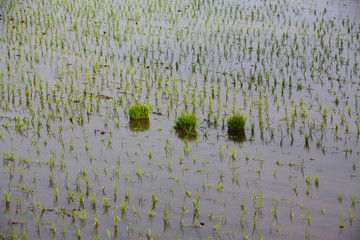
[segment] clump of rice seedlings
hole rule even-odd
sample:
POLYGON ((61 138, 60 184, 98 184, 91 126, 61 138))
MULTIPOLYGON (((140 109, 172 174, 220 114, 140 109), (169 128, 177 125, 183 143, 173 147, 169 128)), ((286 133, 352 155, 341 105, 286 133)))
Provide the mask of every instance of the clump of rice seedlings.
POLYGON ((195 113, 191 113, 189 114, 182 112, 180 116, 175 120, 175 124, 174 129, 185 132, 188 134, 195 133, 196 128, 198 124, 198 118, 197 118, 195 113))
POLYGON ((134 105, 136 106, 132 106, 129 108, 129 112, 130 120, 140 120, 149 119, 150 108, 146 105, 134 105))
POLYGON ((227 119, 228 129, 228 131, 233 133, 240 132, 244 132, 245 128, 245 124, 246 124, 247 117, 239 113, 241 112, 236 112, 234 111, 232 116, 227 119))

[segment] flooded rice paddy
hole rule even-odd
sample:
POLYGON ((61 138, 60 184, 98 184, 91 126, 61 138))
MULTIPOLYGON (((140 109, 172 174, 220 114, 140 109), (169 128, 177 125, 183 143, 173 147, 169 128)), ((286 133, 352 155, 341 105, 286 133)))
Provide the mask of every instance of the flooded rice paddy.
POLYGON ((360 188, 359 123, 360 4, 358 0, 303 0, 256 1, 214 0, 137 0, 133 1, 93 0, 11 0, 0 2, 0 145, 1 154, 0 185, 0 239, 228 239, 357 239, 360 234, 359 192, 360 188), (195 113, 198 118, 196 133, 188 136, 174 130, 174 121, 182 112, 195 113), (247 119, 244 133, 228 134, 226 119, 239 110, 247 119), (151 108, 149 121, 130 121, 128 109, 135 104, 146 104, 151 108))

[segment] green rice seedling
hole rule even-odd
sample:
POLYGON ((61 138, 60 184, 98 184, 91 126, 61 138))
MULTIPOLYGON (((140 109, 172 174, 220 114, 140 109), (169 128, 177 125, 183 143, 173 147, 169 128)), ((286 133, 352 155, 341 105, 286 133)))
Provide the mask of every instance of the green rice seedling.
POLYGON ((139 205, 141 205, 143 201, 143 196, 142 191, 138 199, 139 203, 139 205))
POLYGON ((354 194, 351 196, 352 202, 351 206, 354 207, 356 202, 355 196, 357 195, 354 194))
POLYGON ((166 223, 168 220, 169 214, 170 216, 170 212, 165 206, 163 209, 163 218, 166 223))
POLYGON ((76 235, 78 239, 81 239, 81 231, 79 227, 79 226, 76 225, 76 235))
POLYGON ((279 168, 280 167, 277 167, 273 174, 273 175, 276 180, 276 175, 279 168))
POLYGON ((146 173, 142 170, 142 166, 139 166, 138 169, 137 173, 136 173, 138 177, 140 177, 146 173))
POLYGON ((160 201, 158 199, 157 201, 156 195, 154 192, 152 195, 152 203, 154 207, 156 203, 160 201))
POLYGON ((312 177, 308 171, 306 178, 306 183, 309 184, 310 184, 312 177))
POLYGON ((220 228, 221 222, 220 220, 219 224, 216 225, 214 222, 212 228, 213 232, 217 233, 219 226, 220 228))
POLYGON ((219 154, 222 155, 223 155, 223 154, 225 147, 226 146, 222 146, 219 151, 219 154))
POLYGON ((132 106, 129 108, 129 112, 130 120, 134 120, 149 119, 150 108, 146 105, 134 105, 136 106, 132 106))
POLYGON ((148 208, 148 213, 150 218, 153 218, 154 217, 156 213, 154 208, 152 207, 150 208, 148 208))
POLYGON ((310 212, 309 209, 307 215, 306 219, 308 222, 309 225, 312 220, 310 216, 310 212))
POLYGON ((50 226, 50 230, 52 233, 56 233, 57 232, 56 229, 56 219, 55 221, 51 221, 50 226))
POLYGON ((304 137, 305 139, 305 147, 308 148, 309 146, 309 135, 307 134, 306 133, 304 137))
POLYGON ((81 222, 85 222, 87 218, 87 217, 85 209, 80 209, 80 211, 78 211, 77 216, 78 214, 78 218, 81 222))
POLYGON ((232 159, 232 160, 236 160, 237 155, 236 154, 237 150, 235 149, 234 149, 230 151, 230 155, 232 159))
POLYGON ((39 228, 40 224, 40 222, 41 218, 37 217, 34 215, 33 214, 33 219, 37 228, 39 228))
POLYGON ((188 134, 194 133, 198 124, 198 119, 194 113, 190 114, 183 112, 182 112, 180 116, 175 120, 175 124, 174 129, 181 131, 184 131, 188 134))
POLYGON ((91 199, 91 203, 93 208, 97 207, 96 206, 96 200, 97 198, 95 193, 93 193, 93 195, 91 199))
POLYGON ((240 173, 239 171, 235 176, 235 173, 232 173, 232 182, 234 182, 238 183, 238 180, 240 173))
POLYGON ((194 208, 194 212, 198 212, 199 210, 200 199, 199 199, 196 201, 193 197, 192 199, 193 206, 194 208))
POLYGON ((126 210, 127 202, 122 199, 121 200, 121 207, 120 207, 122 211, 125 211, 126 210))
POLYGON ((297 184, 293 186, 293 190, 296 194, 297 192, 297 190, 298 184, 297 184))
POLYGON ((172 172, 172 164, 174 164, 170 161, 168 164, 168 168, 169 172, 172 172))
POLYGON ((54 202, 57 202, 58 200, 58 186, 56 186, 56 188, 54 190, 54 202))
POLYGON ((341 205, 343 199, 343 195, 341 192, 339 195, 338 193, 337 199, 341 205))
POLYGON ((325 209, 323 208, 319 211, 324 215, 325 215, 325 209))
POLYGON ((117 228, 118 224, 118 221, 121 221, 120 217, 116 216, 118 215, 113 214, 112 216, 113 216, 114 227, 117 228))
POLYGON ((345 226, 343 222, 343 218, 341 217, 340 216, 340 221, 339 225, 340 229, 345 228, 345 226))
POLYGON ((111 206, 109 203, 109 201, 107 197, 102 197, 103 199, 103 207, 107 208, 111 206))
POLYGON ((300 164, 300 168, 303 173, 304 167, 304 159, 302 159, 300 164))
POLYGON ((150 229, 147 229, 147 231, 146 235, 148 240, 149 240, 153 239, 151 237, 151 233, 150 229))
POLYGON ((4 193, 6 205, 8 208, 10 206, 10 202, 11 192, 7 193, 4 189, 4 193))
POLYGON ((125 200, 128 201, 129 199, 129 188, 125 188, 125 200))
POLYGON ((316 174, 314 181, 315 179, 315 186, 317 186, 318 188, 319 182, 318 172, 317 171, 317 176, 316 174))
POLYGON ((253 123, 251 123, 251 134, 254 135, 255 128, 255 124, 253 123))
POLYGON ((235 133, 236 132, 242 132, 245 130, 245 126, 247 118, 247 117, 240 114, 240 112, 237 112, 233 111, 233 115, 227 119, 228 131, 231 132, 235 133))
POLYGON ((117 192, 117 187, 115 182, 113 186, 114 198, 116 198, 117 192))
POLYGON ((223 183, 220 181, 217 185, 217 191, 220 192, 222 191, 223 187, 223 183))
POLYGON ((98 217, 94 217, 93 221, 94 221, 92 225, 94 228, 95 229, 97 229, 98 228, 100 224, 98 219, 96 218, 98 217))

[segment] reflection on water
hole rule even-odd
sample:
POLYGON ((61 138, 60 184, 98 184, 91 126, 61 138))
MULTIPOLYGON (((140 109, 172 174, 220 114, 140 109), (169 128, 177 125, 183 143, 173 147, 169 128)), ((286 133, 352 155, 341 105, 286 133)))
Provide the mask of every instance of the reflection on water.
POLYGON ((148 119, 143 119, 139 120, 130 120, 129 123, 130 130, 134 132, 143 131, 148 131, 150 127, 150 120, 148 119))
POLYGON ((242 143, 246 141, 247 141, 246 135, 245 131, 228 131, 228 134, 229 140, 233 141, 235 143, 242 143))
POLYGON ((191 141, 196 141, 197 139, 197 132, 193 132, 189 133, 183 130, 175 130, 175 135, 180 139, 186 141, 184 140, 191 141))

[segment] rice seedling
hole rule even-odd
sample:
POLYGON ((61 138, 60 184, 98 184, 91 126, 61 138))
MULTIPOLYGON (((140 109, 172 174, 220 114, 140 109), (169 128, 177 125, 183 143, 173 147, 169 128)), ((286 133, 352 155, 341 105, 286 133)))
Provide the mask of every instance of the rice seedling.
POLYGON ((340 229, 345 228, 345 226, 343 222, 343 218, 341 216, 340 218, 339 227, 340 229))
POLYGON ((236 160, 237 155, 236 154, 237 150, 236 149, 232 149, 234 150, 231 150, 230 155, 233 160, 236 160))
POLYGON ((80 226, 76 226, 76 235, 77 239, 81 239, 81 231, 79 227, 80 226))
POLYGON ((85 209, 80 209, 82 210, 78 211, 77 215, 79 220, 82 222, 85 222, 87 218, 87 217, 85 209))
POLYGON ((318 173, 317 171, 317 175, 316 175, 314 180, 315 182, 315 186, 317 186, 318 188, 319 184, 319 180, 318 173))
POLYGON ((357 195, 353 194, 351 197, 352 202, 351 206, 354 207, 355 207, 356 202, 355 197, 357 195))
POLYGON ((10 206, 10 202, 11 192, 7 193, 4 189, 4 194, 6 206, 9 207, 10 206))
POLYGON ((118 221, 122 221, 121 220, 118 216, 117 217, 114 213, 113 216, 114 227, 117 228, 118 224, 118 221))
POLYGON ((153 208, 149 208, 148 211, 149 217, 152 218, 156 215, 155 209, 153 208))
POLYGON ((111 206, 109 202, 109 199, 106 197, 102 197, 103 199, 103 207, 107 208, 111 206))
POLYGON ((150 229, 147 229, 146 235, 148 240, 153 239, 151 237, 151 233, 150 229))
POLYGON ((232 116, 227 119, 228 131, 231 132, 240 132, 245 130, 245 126, 247 118, 246 116, 241 115, 241 113, 240 112, 236 112, 234 111, 232 116))
POLYGON ((121 200, 121 207, 120 207, 123 212, 126 210, 127 202, 122 199, 121 200))
POLYGON ((341 192, 339 195, 338 193, 337 199, 340 204, 342 203, 343 199, 343 195, 341 192))
POLYGON ((308 171, 306 178, 306 180, 305 180, 307 184, 310 184, 312 177, 308 171))
POLYGON ((56 230, 56 221, 51 221, 50 226, 50 230, 54 235, 57 231, 56 230))
POLYGON ((193 209, 194 207, 194 211, 196 214, 199 210, 200 199, 197 200, 197 201, 193 198, 192 197, 193 209))
POLYGON ((129 111, 130 120, 136 120, 145 119, 149 119, 149 116, 150 110, 149 106, 145 105, 136 105, 134 106, 130 106, 129 111))
POLYGON ((297 195, 297 190, 298 184, 297 184, 293 186, 293 190, 297 195))
POLYGON ((94 228, 95 229, 96 229, 100 226, 99 219, 98 221, 97 217, 94 217, 93 221, 94 221, 92 225, 94 228))
POLYGON ((181 131, 185 131, 188 134, 194 133, 198 124, 198 120, 195 114, 190 114, 183 112, 181 114, 175 121, 174 129, 181 131))
POLYGON ((170 214, 170 211, 164 207, 163 210, 163 220, 166 222, 168 222, 168 218, 170 214))

